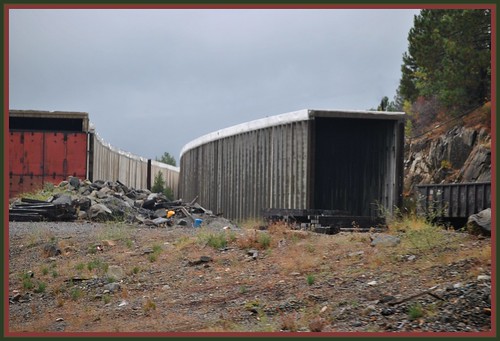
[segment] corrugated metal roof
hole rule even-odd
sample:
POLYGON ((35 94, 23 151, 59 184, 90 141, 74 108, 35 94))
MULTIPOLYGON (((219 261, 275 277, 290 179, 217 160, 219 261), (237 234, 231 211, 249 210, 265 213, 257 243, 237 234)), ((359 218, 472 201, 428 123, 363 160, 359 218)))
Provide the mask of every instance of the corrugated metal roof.
POLYGON ((386 119, 395 120, 402 119, 406 113, 402 112, 371 111, 361 110, 347 110, 325 109, 303 109, 301 110, 282 114, 268 117, 243 123, 229 127, 204 135, 184 145, 180 153, 181 157, 187 151, 209 142, 244 133, 255 130, 302 121, 313 119, 316 117, 349 118, 370 119, 386 119))

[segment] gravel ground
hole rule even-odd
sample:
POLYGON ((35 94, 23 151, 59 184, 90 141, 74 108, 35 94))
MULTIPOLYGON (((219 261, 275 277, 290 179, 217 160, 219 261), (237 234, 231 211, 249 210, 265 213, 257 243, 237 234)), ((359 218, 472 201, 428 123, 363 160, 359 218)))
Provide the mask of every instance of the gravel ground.
POLYGON ((390 252, 371 247, 366 233, 342 233, 332 236, 313 234, 283 238, 267 250, 257 250, 253 255, 238 242, 246 233, 222 218, 206 221, 203 230, 188 227, 154 228, 135 226, 120 226, 108 223, 78 222, 9 223, 9 330, 13 332, 83 332, 212 332, 216 331, 291 332, 321 331, 334 334, 338 332, 450 332, 487 333, 491 331, 491 262, 476 251, 490 248, 490 239, 465 235, 460 237, 460 256, 452 249, 430 264, 422 255, 411 261, 381 262, 376 266, 380 252, 390 252), (200 233, 220 233, 227 225, 237 240, 220 249, 187 241, 195 240, 200 233), (106 273, 90 267, 104 264, 124 270, 120 280, 110 284, 106 273), (62 254, 47 255, 47 245, 56 243, 62 254), (21 278, 22 274, 32 276, 34 286, 29 288, 21 278), (151 259, 157 246, 161 249, 157 259, 151 259), (310 273, 316 274, 316 279, 310 280, 310 273), (313 263, 307 264, 308 257, 312 257, 313 263), (38 287, 39 283, 45 283, 43 290, 38 287))

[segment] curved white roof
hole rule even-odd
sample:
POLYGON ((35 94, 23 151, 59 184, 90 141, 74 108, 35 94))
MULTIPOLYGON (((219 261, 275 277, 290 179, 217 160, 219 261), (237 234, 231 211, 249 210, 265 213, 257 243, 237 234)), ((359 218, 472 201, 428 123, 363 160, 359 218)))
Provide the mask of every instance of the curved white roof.
POLYGON ((180 156, 189 150, 209 142, 244 133, 260 129, 296 122, 309 120, 315 117, 359 118, 364 119, 390 119, 395 120, 402 119, 406 113, 402 112, 371 111, 353 110, 308 109, 307 109, 277 115, 255 120, 243 123, 229 127, 204 135, 184 145, 181 151, 180 156))

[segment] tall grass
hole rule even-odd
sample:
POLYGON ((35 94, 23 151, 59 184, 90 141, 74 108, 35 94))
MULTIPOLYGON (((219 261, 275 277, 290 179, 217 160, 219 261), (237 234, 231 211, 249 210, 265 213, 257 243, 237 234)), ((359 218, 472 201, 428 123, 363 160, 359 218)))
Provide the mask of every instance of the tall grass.
POLYGON ((235 232, 227 231, 214 232, 203 229, 200 229, 196 236, 198 244, 207 245, 215 249, 219 249, 227 247, 227 245, 236 240, 236 235, 233 233, 235 232))

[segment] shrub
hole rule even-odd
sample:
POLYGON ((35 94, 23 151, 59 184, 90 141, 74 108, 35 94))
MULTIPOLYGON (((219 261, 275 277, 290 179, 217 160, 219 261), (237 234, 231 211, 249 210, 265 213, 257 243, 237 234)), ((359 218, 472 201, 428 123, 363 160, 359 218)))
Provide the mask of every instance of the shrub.
POLYGON ((150 312, 152 310, 156 310, 156 305, 152 300, 148 298, 144 304, 143 308, 146 313, 150 312))
POLYGON ((157 254, 161 253, 162 249, 161 245, 157 244, 156 244, 154 245, 153 246, 153 253, 159 253, 157 254))
POLYGON ((259 237, 258 241, 262 249, 268 249, 271 243, 271 237, 269 234, 265 233, 261 233, 259 236, 259 237))
POLYGON ((22 273, 20 277, 21 277, 22 285, 24 289, 29 290, 33 289, 35 285, 32 279, 32 274, 29 272, 25 273, 22 273))
POLYGON ((105 294, 101 297, 103 298, 103 302, 106 304, 108 304, 111 300, 111 296, 109 294, 105 294))
POLYGON ((452 165, 450 161, 446 160, 442 160, 441 163, 441 168, 444 169, 451 169, 452 167, 452 165))
POLYGON ((89 271, 93 271, 95 269, 99 271, 106 272, 108 269, 109 265, 105 262, 99 258, 97 258, 90 261, 87 264, 87 268, 89 271))
POLYGON ((72 300, 76 301, 77 300, 83 296, 83 290, 77 287, 73 287, 70 292, 70 297, 71 295, 72 300))
POLYGON ((418 318, 424 316, 424 310, 421 304, 420 303, 416 303, 408 307, 408 315, 411 320, 417 319, 418 318))
POLYGON ((47 284, 43 282, 39 282, 38 285, 38 287, 33 291, 36 293, 41 293, 45 292, 45 291, 47 284))
POLYGON ((158 258, 158 254, 156 253, 152 253, 148 255, 148 259, 151 263, 155 262, 158 258))
POLYGON ((408 246, 411 252, 426 255, 431 251, 444 251, 445 248, 449 247, 451 241, 445 236, 444 231, 441 227, 437 226, 430 225, 426 225, 419 229, 409 229, 402 237, 403 244, 408 246))
POLYGON ((227 246, 227 242, 226 237, 224 233, 220 233, 216 234, 210 234, 207 241, 207 245, 217 249, 226 247, 227 246))
POLYGON ((224 232, 220 232, 216 233, 208 232, 204 230, 200 230, 200 231, 197 235, 198 242, 201 244, 207 245, 216 249, 225 248, 228 244, 228 236, 229 238, 230 239, 235 239, 235 235, 229 235, 224 232))
POLYGON ((266 232, 259 231, 259 230, 252 229, 250 230, 246 230, 244 236, 238 239, 237 243, 240 248, 247 249, 267 249, 271 246, 272 238, 270 234, 266 232))

